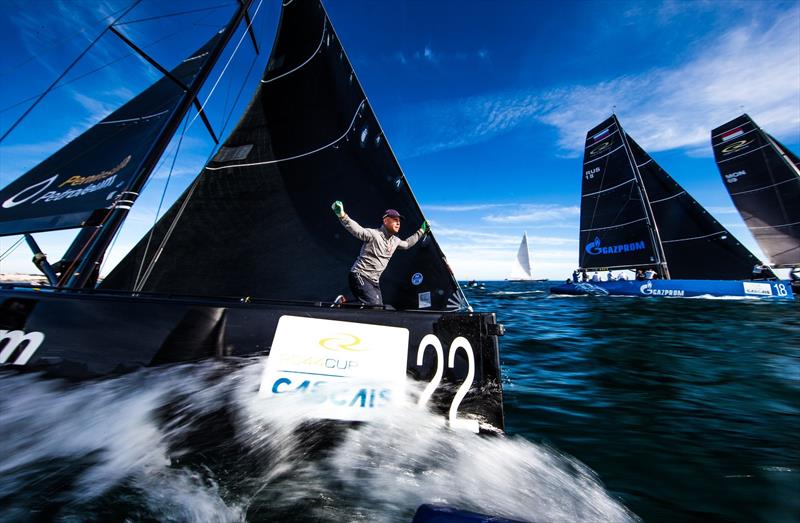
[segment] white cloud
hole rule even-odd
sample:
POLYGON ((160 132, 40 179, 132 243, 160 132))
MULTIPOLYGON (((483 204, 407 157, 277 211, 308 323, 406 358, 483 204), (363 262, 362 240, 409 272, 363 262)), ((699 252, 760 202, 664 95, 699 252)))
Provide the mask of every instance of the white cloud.
POLYGON ((710 130, 743 112, 748 112, 758 123, 772 134, 797 140, 800 127, 800 38, 800 7, 779 15, 770 26, 754 24, 733 28, 697 52, 682 65, 672 68, 655 69, 638 74, 613 78, 593 84, 569 86, 538 91, 504 91, 442 103, 436 102, 414 107, 403 112, 415 121, 442 122, 447 124, 432 128, 425 136, 410 136, 410 157, 479 143, 512 129, 536 123, 546 123, 558 130, 558 145, 568 156, 576 156, 581 152, 586 132, 609 115, 615 106, 624 126, 642 146, 651 151, 686 148, 694 155, 710 155, 710 130))
POLYGON ((533 205, 523 205, 516 211, 512 213, 485 216, 483 219, 488 222, 514 224, 542 222, 551 223, 558 220, 573 219, 577 218, 580 214, 580 207, 576 206, 563 206, 543 204, 537 204, 533 205))
POLYGON ((426 211, 456 212, 465 212, 495 208, 514 204, 473 204, 451 205, 438 205, 434 204, 430 205, 422 205, 426 211))

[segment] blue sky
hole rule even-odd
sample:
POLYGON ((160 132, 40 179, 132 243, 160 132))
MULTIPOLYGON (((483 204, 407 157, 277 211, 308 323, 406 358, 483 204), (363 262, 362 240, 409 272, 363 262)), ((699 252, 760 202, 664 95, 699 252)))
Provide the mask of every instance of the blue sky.
MULTIPOLYGON (((502 279, 509 273, 523 230, 528 233, 535 276, 562 279, 576 266, 582 146, 586 132, 615 110, 625 128, 666 170, 758 256, 763 256, 729 200, 715 165, 709 143, 709 130, 744 112, 795 152, 800 150, 800 3, 772 1, 595 2, 491 1, 328 1, 325 5, 397 157, 458 278, 502 279)), ((0 184, 5 185, 159 77, 156 72, 112 36, 106 34, 63 81, 0 146, 0 184)), ((0 39, 6 56, 0 63, 0 131, 4 132, 39 93, 50 84, 102 28, 103 20, 129 5, 127 1, 5 0, 0 6, 0 39)), ((230 15, 230 0, 163 3, 145 0, 124 19, 134 21, 191 9, 184 15, 125 24, 120 29, 170 68, 194 50, 230 15)), ((198 121, 185 134, 173 170, 169 170, 178 140, 173 142, 161 167, 140 198, 107 260, 106 272, 152 224, 163 192, 162 213, 200 170, 213 146, 198 121)), ((217 84, 213 74, 201 98, 212 95, 208 105, 216 129, 223 129, 225 110, 232 107, 248 67, 254 66, 236 107, 246 103, 270 49, 280 4, 265 0, 254 21, 264 53, 256 59, 246 38, 217 84)), ((28 250, 22 245, 0 263, 1 272, 33 272, 28 250)), ((49 233, 36 236, 52 260, 62 253, 66 233, 49 233)), ((5 251, 17 238, 0 238, 0 252, 5 251)), ((221 59, 217 74, 226 66, 231 51, 221 59)))

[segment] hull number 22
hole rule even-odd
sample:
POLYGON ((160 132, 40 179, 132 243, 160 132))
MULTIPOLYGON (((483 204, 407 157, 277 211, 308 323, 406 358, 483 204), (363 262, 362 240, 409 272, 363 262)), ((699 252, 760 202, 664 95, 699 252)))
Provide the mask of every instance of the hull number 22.
MULTIPOLYGON (((468 369, 466 378, 457 391, 450 406, 448 419, 451 428, 468 430, 479 433, 479 421, 472 419, 457 418, 457 412, 461 402, 471 387, 474 380, 475 370, 475 360, 473 348, 466 338, 459 336, 452 341, 449 352, 448 368, 455 368, 455 356, 459 349, 463 350, 466 354, 468 363, 468 369)), ((422 392, 418 401, 419 407, 424 407, 440 383, 444 372, 444 351, 440 340, 434 334, 427 334, 420 342, 417 355, 417 365, 422 366, 424 354, 428 347, 432 347, 435 351, 437 364, 434 376, 422 392)))

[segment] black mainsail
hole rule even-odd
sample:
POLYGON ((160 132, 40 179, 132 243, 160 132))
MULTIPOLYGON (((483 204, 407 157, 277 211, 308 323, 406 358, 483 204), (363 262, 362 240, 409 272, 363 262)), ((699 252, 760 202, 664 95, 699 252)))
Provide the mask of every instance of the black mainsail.
POLYGON ((800 267, 800 159, 774 138, 760 128, 746 113, 711 131, 711 138, 715 159, 725 186, 744 221, 773 266, 778 267, 800 267))
POLYGON ((610 268, 662 267, 662 275, 674 279, 702 279, 743 280, 752 279, 754 267, 762 263, 715 219, 635 142, 622 128, 614 115, 588 132, 585 152, 581 214, 581 267, 590 270, 610 268))
MULTIPOLYGON (((273 299, 327 301, 347 292, 346 278, 361 243, 347 234, 330 210, 331 201, 342 200, 349 215, 368 227, 377 226, 384 208, 396 208, 406 217, 401 235, 411 234, 424 218, 320 1, 294 1, 284 3, 275 44, 265 73, 249 107, 220 150, 195 181, 153 228, 103 282, 103 288, 173 293, 259 297, 273 299)), ((384 301, 400 309, 428 308, 441 310, 463 306, 463 296, 435 240, 430 234, 412 250, 396 253, 382 277, 384 301)))
POLYGON ((625 135, 615 115, 613 115, 587 133, 583 165, 579 250, 579 263, 581 268, 592 270, 660 266, 663 259, 655 228, 633 159, 625 142, 625 135))

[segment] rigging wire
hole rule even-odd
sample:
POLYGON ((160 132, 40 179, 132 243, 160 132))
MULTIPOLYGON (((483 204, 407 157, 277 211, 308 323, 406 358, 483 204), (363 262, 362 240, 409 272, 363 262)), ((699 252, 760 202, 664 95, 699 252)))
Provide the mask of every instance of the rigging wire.
MULTIPOLYGON (((193 182, 181 207, 172 221, 159 246, 148 265, 143 276, 141 273, 141 269, 146 258, 147 246, 142 256, 142 261, 133 290, 137 293, 141 291, 149 278, 161 253, 164 249, 192 196, 199 183, 200 175, 193 182)), ((236 97, 228 112, 225 120, 219 134, 222 137, 233 115, 233 111, 238 104, 258 59, 258 55, 254 54, 247 72, 242 82, 236 97)), ((206 164, 214 157, 222 144, 216 144, 210 152, 206 160, 206 164)), ((251 25, 255 22, 257 11, 251 19, 251 25)), ((151 237, 155 229, 155 224, 151 231, 151 237)), ((189 128, 185 128, 183 133, 187 132, 189 128)), ((158 212, 156 215, 156 223, 157 221, 158 212)), ((224 70, 220 75, 224 74, 224 70)), ((148 239, 148 247, 150 240, 148 239)))
MULTIPOLYGON (((109 61, 93 69, 59 84, 52 89, 51 92, 81 80, 132 56, 139 56, 135 51, 128 51, 123 55, 115 59, 109 61)), ((141 46, 143 50, 193 30, 193 28, 203 25, 195 21, 189 26, 183 27, 171 33, 165 35, 141 46)), ((230 4, 216 6, 212 8, 200 9, 156 17, 129 22, 117 23, 116 26, 128 25, 132 23, 159 18, 163 18, 167 16, 177 16, 187 14, 194 12, 220 8, 225 7, 230 4)), ((4 113, 38 97, 43 93, 39 93, 13 103, 0 109, 0 114, 4 113)), ((206 18, 207 15, 198 19, 198 21, 206 18)), ((209 27, 218 27, 218 25, 209 25, 209 27)), ((24 65, 27 61, 20 64, 24 65)), ((0 73, 1 76, 6 73, 0 73)), ((37 56, 33 56, 30 60, 37 56)))
MULTIPOLYGON (((27 110, 23 112, 11 126, 0 138, 1 144, 5 139, 27 116, 55 86, 81 59, 110 29, 116 23, 116 19, 113 23, 108 25, 75 59, 37 99, 27 110)), ((134 0, 130 7, 123 12, 117 19, 117 20, 123 17, 142 1, 140 0, 134 0)))
POLYGON ((211 89, 208 95, 195 116, 189 124, 189 130, 196 120, 204 110, 214 93, 217 86, 226 72, 233 59, 236 55, 242 42, 247 35, 264 1, 260 0, 258 5, 250 21, 244 30, 241 37, 234 50, 220 74, 211 89))
POLYGON ((117 24, 117 26, 128 25, 167 18, 171 17, 180 16, 193 13, 214 10, 232 5, 230 2, 225 4, 219 4, 215 6, 200 8, 178 12, 168 14, 149 17, 125 22, 117 24))
MULTIPOLYGON (((83 35, 88 31, 86 26, 77 31, 61 38, 49 45, 43 46, 38 53, 33 53, 27 58, 13 65, 4 70, 0 70, 0 78, 9 74, 17 74, 20 68, 32 61, 45 55, 51 49, 57 48, 62 49, 62 45, 66 42, 72 41, 77 37, 83 35)), ((126 8, 123 7, 102 18, 87 22, 87 26, 91 27, 99 23, 108 23, 107 20, 112 20, 117 14, 126 8)))
POLYGON ((138 272, 134 281, 134 290, 138 287, 140 277, 151 241, 155 231, 158 219, 169 185, 184 137, 186 133, 188 124, 188 114, 184 119, 183 129, 180 136, 174 153, 169 171, 153 221, 153 225, 150 230, 138 272))
POLYGON ((13 244, 1 255, 0 256, 0 262, 1 262, 7 258, 21 243, 24 239, 24 236, 22 236, 13 244))

